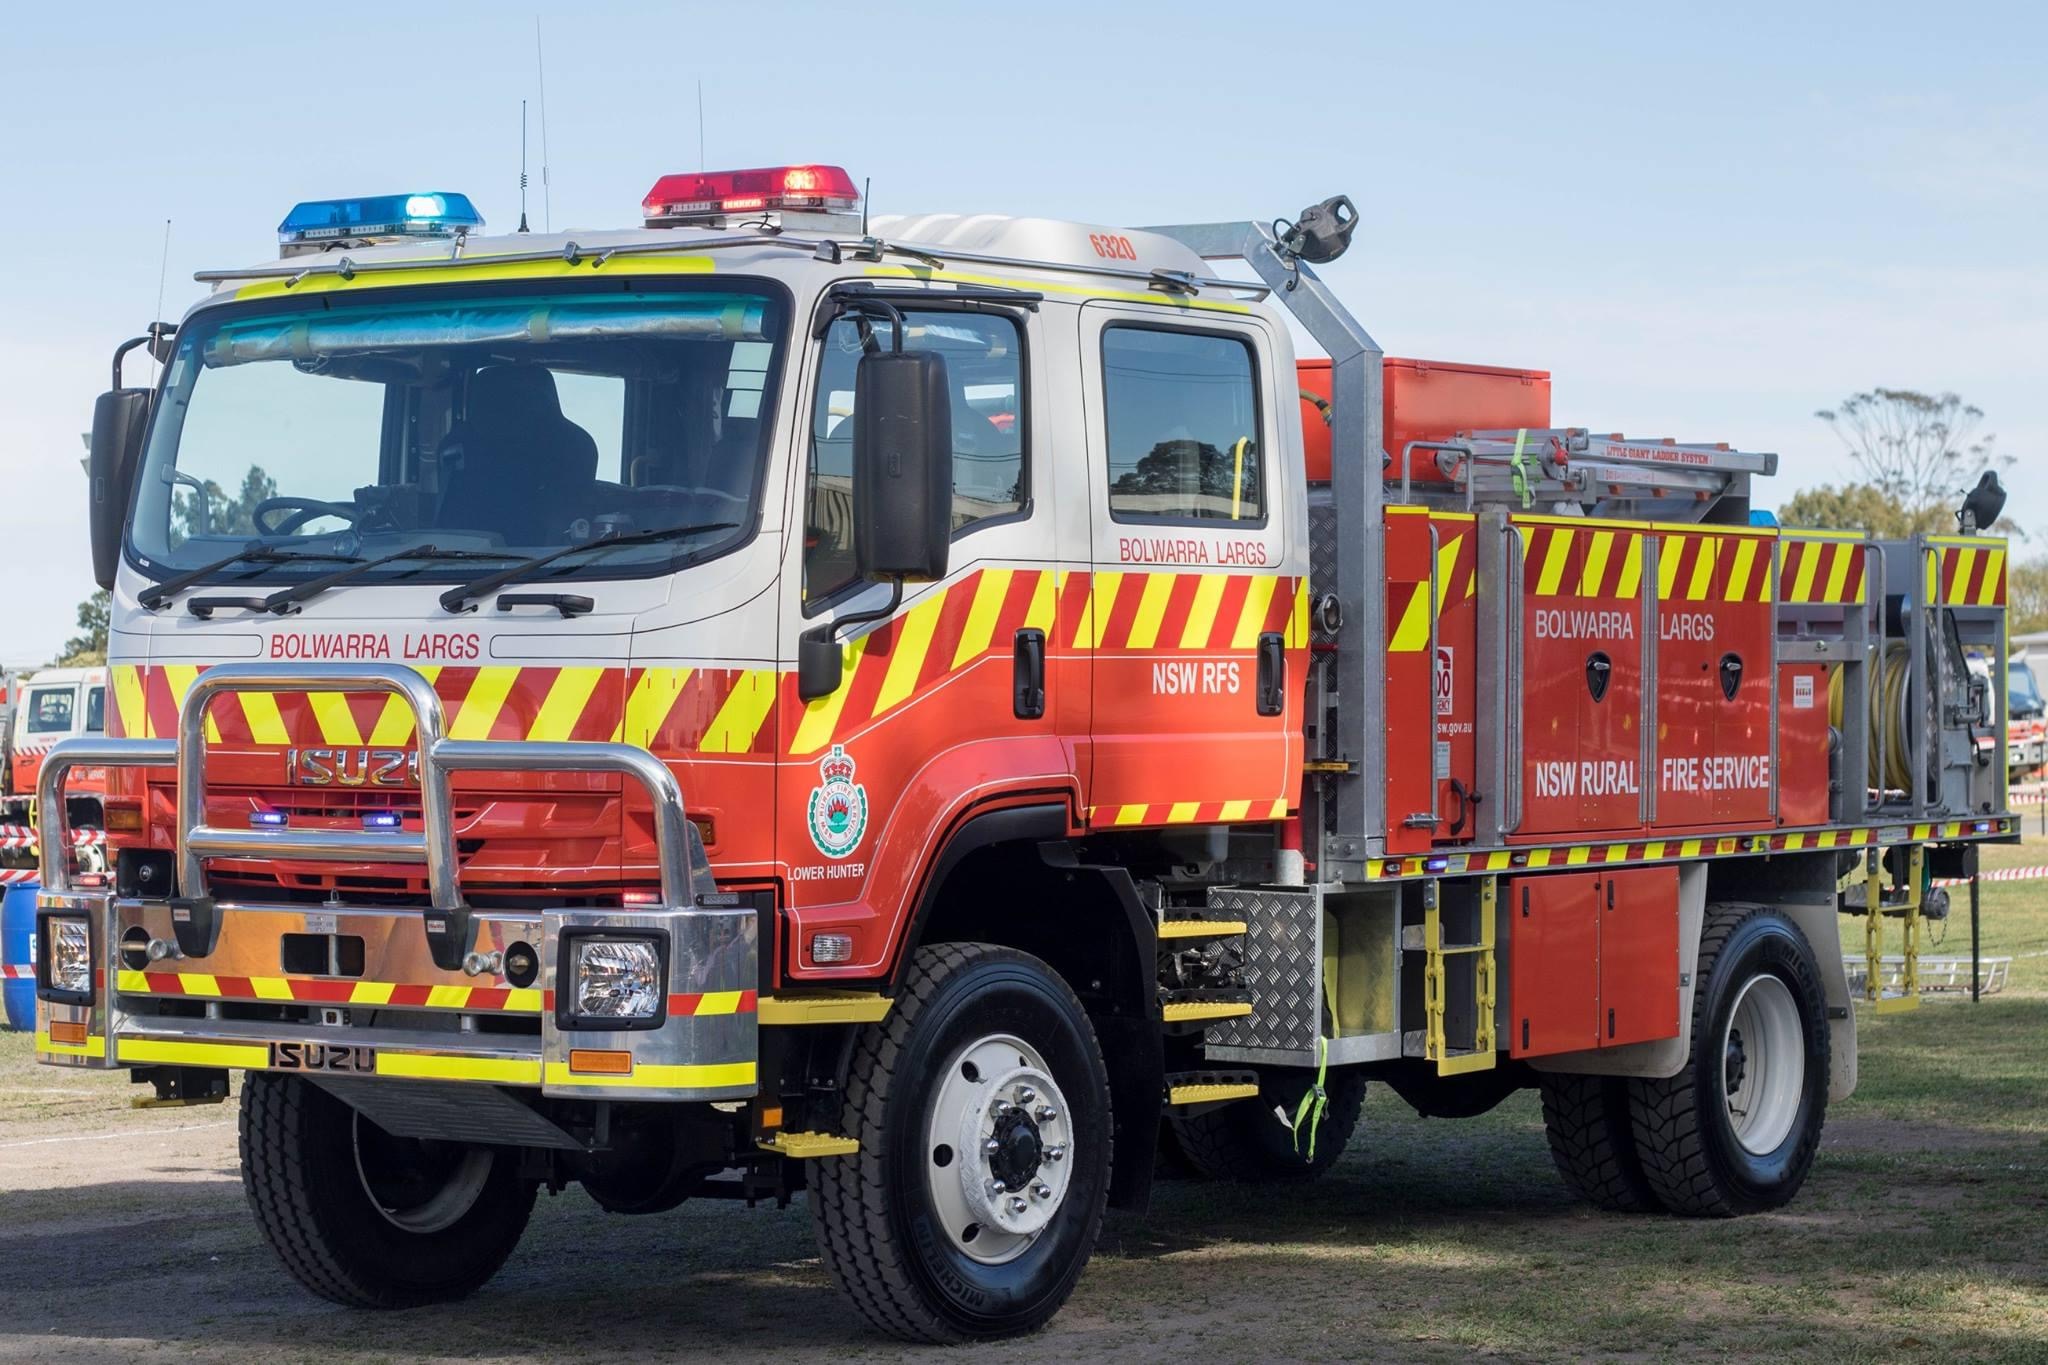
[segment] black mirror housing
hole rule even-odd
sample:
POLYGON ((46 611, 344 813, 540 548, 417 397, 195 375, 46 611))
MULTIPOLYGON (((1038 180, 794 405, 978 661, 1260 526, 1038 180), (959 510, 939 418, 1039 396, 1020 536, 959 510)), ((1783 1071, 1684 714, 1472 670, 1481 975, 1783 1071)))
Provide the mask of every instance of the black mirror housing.
POLYGON ((822 634, 808 633, 798 638, 798 692, 801 699, 809 701, 830 695, 839 690, 843 680, 843 647, 828 631, 822 634))
POLYGON ((95 403, 88 458, 88 513, 95 580, 101 588, 112 588, 116 576, 124 528, 151 403, 150 390, 117 388, 101 394, 95 403))
POLYGON ((946 365, 941 355, 923 350, 868 353, 857 366, 852 491, 856 567, 863 578, 927 582, 946 576, 952 511, 952 425, 946 365))

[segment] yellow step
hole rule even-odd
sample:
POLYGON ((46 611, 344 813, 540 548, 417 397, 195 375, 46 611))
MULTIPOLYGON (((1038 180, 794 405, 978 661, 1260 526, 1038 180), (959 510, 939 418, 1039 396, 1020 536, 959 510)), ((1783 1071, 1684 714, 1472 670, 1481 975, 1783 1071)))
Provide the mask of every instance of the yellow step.
POLYGON ((1208 937, 1234 936, 1246 934, 1249 925, 1243 920, 1167 920, 1160 924, 1157 935, 1160 940, 1208 937))
POLYGON ((1189 1084, 1172 1086, 1169 1091, 1168 1103, 1173 1106, 1207 1104, 1257 1097, 1260 1087, 1254 1083, 1240 1084, 1189 1084))
POLYGON ((1163 1005, 1163 1017, 1165 1023, 1181 1023, 1249 1016, 1254 1010, 1249 1001, 1178 1001, 1163 1005))
POLYGON ((757 1022, 762 1025, 802 1025, 876 1022, 886 1017, 893 1003, 891 998, 877 993, 842 989, 826 989, 782 995, 759 996, 757 1022))
POLYGON ((758 1144, 762 1149, 797 1159, 851 1155, 859 1152, 860 1146, 857 1140, 843 1135, 814 1132, 797 1132, 779 1131, 773 1137, 758 1144))

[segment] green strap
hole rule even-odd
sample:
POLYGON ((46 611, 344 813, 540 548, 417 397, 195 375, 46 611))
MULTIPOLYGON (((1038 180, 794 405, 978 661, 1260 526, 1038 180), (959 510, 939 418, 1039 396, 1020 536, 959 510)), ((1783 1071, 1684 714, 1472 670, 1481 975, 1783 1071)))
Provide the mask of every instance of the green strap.
POLYGON ((1518 429, 1513 453, 1510 464, 1513 491, 1518 495, 1525 510, 1531 506, 1533 501, 1529 486, 1525 450, 1527 429, 1518 429))
POLYGON ((1308 1127, 1308 1150, 1305 1159, 1314 1162, 1316 1135, 1322 1121, 1328 1100, 1326 1088, 1327 1056, 1327 1039, 1319 1036, 1317 1040, 1318 1066, 1315 1080, 1311 1088, 1305 1092, 1298 1106, 1292 1127, 1294 1149, 1297 1155, 1301 1155, 1301 1138, 1304 1125, 1308 1127))

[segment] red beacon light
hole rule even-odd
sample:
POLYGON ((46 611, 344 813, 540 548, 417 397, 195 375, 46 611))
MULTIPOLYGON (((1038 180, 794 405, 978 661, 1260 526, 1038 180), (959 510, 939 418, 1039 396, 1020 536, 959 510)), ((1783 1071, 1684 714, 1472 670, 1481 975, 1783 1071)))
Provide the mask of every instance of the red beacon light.
POLYGON ((838 166, 804 165, 711 172, 670 174, 658 180, 643 200, 643 216, 647 227, 710 222, 733 216, 774 212, 851 213, 859 207, 860 193, 848 173, 838 166))

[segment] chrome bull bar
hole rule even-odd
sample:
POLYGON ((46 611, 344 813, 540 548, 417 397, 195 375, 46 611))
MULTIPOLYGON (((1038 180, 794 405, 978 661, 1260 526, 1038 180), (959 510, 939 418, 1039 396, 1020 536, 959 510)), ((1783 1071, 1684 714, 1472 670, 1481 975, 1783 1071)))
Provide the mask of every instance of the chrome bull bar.
POLYGON ((468 741, 448 738, 440 699, 422 674, 401 666, 251 664, 218 665, 199 675, 181 703, 178 740, 77 738, 53 746, 39 783, 44 913, 91 913, 106 985, 90 1006, 43 1003, 44 1010, 89 1033, 84 1045, 38 1042, 38 1056, 70 1065, 107 1066, 157 1062, 278 1068, 275 1046, 317 1039, 376 1051, 378 1073, 540 1085, 546 1094, 572 1097, 703 1100, 751 1096, 756 1082, 757 925, 751 904, 718 892, 675 776, 647 750, 615 743, 468 741), (273 944, 295 928, 349 929, 379 945, 372 921, 406 913, 341 906, 215 905, 207 887, 206 861, 213 856, 423 864, 430 902, 420 910, 435 968, 467 978, 498 972, 492 955, 470 951, 479 931, 504 940, 515 926, 543 945, 543 968, 532 994, 548 1001, 534 1045, 464 1031, 427 1047, 404 1024, 330 1027, 230 1017, 209 1004, 203 1018, 130 1011, 122 1002, 160 974, 186 968, 124 963, 121 937, 143 926, 154 941, 171 931, 202 982, 215 983, 212 971, 276 973, 273 944), (276 828, 228 829, 206 824, 206 709, 214 698, 244 691, 380 693, 400 698, 414 714, 419 754, 421 829, 417 832, 276 828), (449 779, 457 771, 618 773, 639 783, 652 801, 661 893, 660 906, 472 912, 462 900, 449 779), (176 769, 178 897, 139 901, 72 887, 62 790, 67 773, 82 764, 176 769), (657 1027, 614 1025, 555 1007, 564 939, 588 933, 655 936, 668 945, 665 1018, 657 1027), (607 1053, 633 1059, 623 1073, 581 1071, 576 1058, 607 1053), (252 931, 222 945, 222 924, 231 918, 252 931))
POLYGON ((214 919, 204 866, 209 857, 284 857, 425 865, 428 888, 427 931, 437 964, 453 970, 470 948, 469 917, 460 892, 449 774, 458 771, 615 773, 638 782, 652 800, 662 904, 688 907, 714 889, 701 839, 687 818, 680 786, 668 768, 645 749, 621 744, 592 742, 456 740, 446 736, 442 701, 423 674, 404 666, 252 663, 217 665, 198 675, 181 704, 178 740, 68 738, 52 747, 39 778, 39 814, 43 885, 54 892, 68 889, 67 837, 61 793, 65 776, 76 765, 177 767, 177 861, 181 902, 204 940, 214 919), (417 736, 422 817, 421 832, 282 828, 229 829, 205 824, 206 708, 216 696, 252 692, 379 692, 402 699, 412 712, 417 736))

